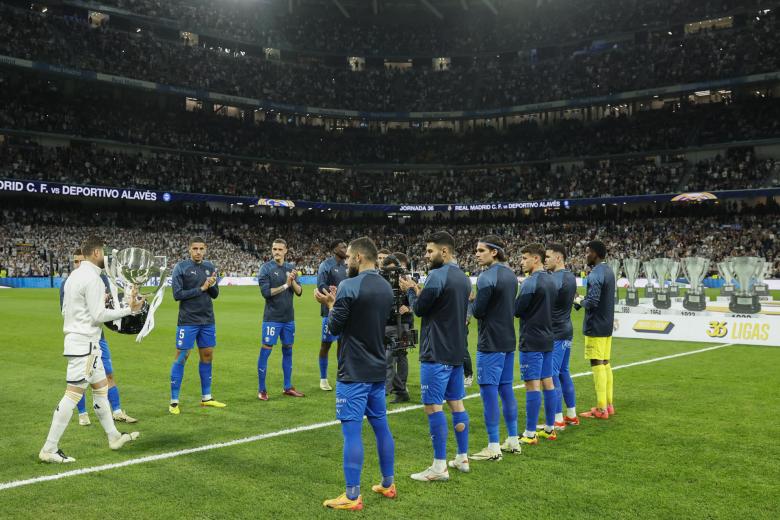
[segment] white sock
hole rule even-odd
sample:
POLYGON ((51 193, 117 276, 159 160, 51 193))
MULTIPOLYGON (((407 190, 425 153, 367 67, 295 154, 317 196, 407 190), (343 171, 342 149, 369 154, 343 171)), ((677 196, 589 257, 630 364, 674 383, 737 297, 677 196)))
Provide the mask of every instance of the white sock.
POLYGON ((85 413, 79 413, 80 418, 82 416, 88 416, 88 412, 83 412, 85 413))
POLYGON ((519 442, 519 436, 508 436, 507 439, 507 441, 515 443, 519 442))
POLYGON ((93 400, 95 413, 100 423, 107 435, 110 441, 117 439, 121 436, 115 425, 111 411, 110 404, 106 395, 93 390, 93 400))
POLYGON ((555 422, 560 423, 564 421, 563 414, 564 413, 556 413, 555 418, 555 422))
POLYGON ((177 399, 171 399, 170 404, 173 405, 177 405, 179 404, 179 400, 177 399))
POLYGON ((489 443, 488 446, 488 450, 493 451, 491 452, 496 452, 500 451, 500 444, 498 443, 489 443))
POLYGON ((467 462, 468 458, 467 454, 463 453, 465 454, 457 454, 455 458, 456 461, 459 462, 467 462))
POLYGON ((433 462, 432 467, 435 472, 439 473, 443 473, 447 469, 447 465, 446 460, 440 459, 434 459, 433 462))
POLYGON ((577 418, 576 407, 570 407, 572 408, 567 408, 566 416, 570 418, 577 418))
POLYGON ((115 410, 112 412, 112 416, 114 414, 122 414, 122 409, 120 408, 120 409, 115 410))
POLYGON ((67 390, 54 412, 50 429, 43 450, 50 453, 56 453, 58 449, 58 444, 69 422, 72 417, 72 413, 81 397, 81 395, 67 390))
POLYGON ((532 438, 536 436, 536 432, 535 431, 533 432, 526 430, 523 435, 524 436, 528 438, 532 438))
POLYGON ((202 396, 202 401, 205 401, 212 400, 212 396, 211 394, 207 394, 202 396))

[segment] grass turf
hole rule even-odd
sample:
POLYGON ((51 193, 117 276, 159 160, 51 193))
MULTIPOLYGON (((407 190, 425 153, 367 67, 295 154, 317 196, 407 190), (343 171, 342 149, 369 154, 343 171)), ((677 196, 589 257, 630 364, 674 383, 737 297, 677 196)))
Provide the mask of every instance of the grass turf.
MULTIPOLYGON (((394 501, 372 496, 370 487, 380 475, 369 425, 364 426, 365 464, 362 481, 366 516, 379 518, 438 517, 476 515, 500 519, 520 516, 627 517, 777 517, 780 473, 778 469, 780 425, 768 419, 780 404, 777 394, 780 348, 733 346, 722 349, 615 371, 617 416, 607 422, 590 422, 562 433, 557 442, 546 442, 497 463, 473 462, 471 475, 451 473, 451 482, 427 484, 410 481, 408 474, 425 468, 433 456, 423 411, 412 410, 389 416, 396 443, 396 470, 400 497, 394 501)), ((174 354, 176 308, 169 294, 157 315, 157 329, 139 346, 129 337, 107 332, 123 406, 139 420, 140 439, 119 452, 110 451, 95 417, 91 427, 79 427, 75 416, 60 445, 78 461, 65 467, 37 463, 37 453, 48 431, 52 409, 63 393, 65 365, 57 293, 53 290, 5 290, 0 292, 3 327, 5 397, 0 406, 0 483, 111 463, 332 420, 335 395, 317 389, 320 319, 308 287, 298 301, 293 383, 308 396, 300 400, 281 396, 281 352, 274 352, 269 363, 269 402, 257 402, 256 363, 262 304, 256 288, 224 288, 216 304, 218 344, 215 354, 213 395, 229 404, 225 409, 200 409, 197 359, 188 362, 182 393, 182 414, 176 418, 167 413, 170 365, 174 354)), ((192 518, 325 518, 344 513, 323 510, 320 502, 343 491, 340 427, 333 426, 210 451, 0 491, 0 512, 4 518, 49 518, 57 516, 144 518, 179 517, 192 518)), ((710 346, 706 344, 615 339, 613 366, 710 346)), ((466 405, 471 417, 471 452, 482 448, 487 442, 480 399, 470 399, 466 405)), ((579 410, 587 409, 595 400, 590 376, 575 378, 579 410)), ((581 335, 576 334, 572 356, 572 373, 589 371, 582 354, 581 335)), ((419 398, 416 352, 410 355, 410 386, 413 402, 419 398)), ((331 353, 330 380, 335 383, 335 345, 331 353)), ((522 431, 524 393, 517 391, 522 431)), ((448 454, 454 453, 454 437, 450 434, 448 454)), ((575 330, 579 329, 581 313, 575 313, 575 330)), ((471 327, 472 356, 476 331, 471 327)))

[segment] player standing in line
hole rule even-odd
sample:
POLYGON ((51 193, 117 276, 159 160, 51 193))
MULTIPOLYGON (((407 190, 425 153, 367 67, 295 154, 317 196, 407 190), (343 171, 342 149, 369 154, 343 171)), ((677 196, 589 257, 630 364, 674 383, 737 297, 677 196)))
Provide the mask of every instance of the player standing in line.
POLYGON ((297 274, 292 263, 284 262, 288 250, 286 241, 278 237, 272 244, 272 260, 261 265, 258 281, 265 304, 262 328, 262 347, 257 361, 258 379, 258 400, 267 401, 266 375, 268 362, 273 347, 281 337, 282 345, 282 363, 284 382, 283 394, 292 397, 304 397, 303 393, 297 391, 291 382, 293 362, 292 358, 295 330, 293 295, 301 296, 303 290, 297 280, 297 274))
POLYGON ((455 245, 453 237, 447 232, 439 231, 426 238, 426 259, 429 263, 429 274, 422 290, 413 280, 401 279, 401 289, 407 291, 411 306, 416 315, 422 318, 420 346, 421 373, 420 378, 422 399, 427 416, 434 450, 433 464, 422 472, 410 476, 419 481, 449 480, 448 466, 469 473, 468 446, 469 417, 463 404, 465 394, 463 370, 466 343, 465 328, 471 285, 470 280, 453 260, 455 245), (457 445, 457 454, 454 460, 446 462, 446 447, 448 431, 443 405, 445 399, 452 412, 452 419, 457 445))
MULTIPOLYGON (((99 342, 101 353, 101 359, 103 363, 108 383, 108 399, 111 406, 113 417, 115 421, 131 423, 136 423, 137 419, 129 416, 122 410, 120 400, 118 388, 113 377, 111 354, 102 328, 99 342)), ((91 424, 86 408, 86 393, 81 398, 77 405, 79 420, 79 424, 83 426, 87 426, 91 424)), ((73 253, 72 259, 74 270, 78 268, 84 259, 81 248, 77 248, 73 253)), ((102 272, 100 276, 106 288, 107 294, 110 294, 109 282, 107 276, 102 272)), ((61 311, 63 305, 65 284, 60 285, 60 305, 61 311)))
POLYGON ((101 358, 99 343, 103 323, 119 319, 142 310, 145 301, 132 292, 130 307, 117 310, 107 309, 105 305, 105 286, 99 275, 104 267, 103 239, 90 236, 81 247, 85 258, 67 279, 62 307, 64 340, 64 355, 68 360, 65 393, 54 412, 49 432, 45 443, 39 454, 39 459, 44 462, 55 463, 73 463, 75 459, 66 455, 59 447, 59 442, 72 416, 73 410, 85 392, 87 385, 92 386, 94 409, 100 423, 107 435, 110 449, 116 450, 139 437, 139 432, 120 433, 116 428, 108 399, 108 384, 101 358))
POLYGON ((552 310, 557 292, 551 276, 544 269, 545 250, 543 244, 533 243, 522 248, 522 269, 529 275, 522 284, 515 305, 515 316, 521 318, 519 344, 521 373, 526 389, 526 428, 520 440, 523 444, 538 444, 538 436, 554 441, 557 437, 554 427, 554 422, 556 403, 553 379, 553 347, 552 310), (545 416, 545 426, 537 432, 537 424, 542 398, 541 385, 543 385, 545 416))
POLYGON ((615 281, 614 272, 604 260, 607 254, 607 248, 603 242, 595 240, 588 243, 586 247, 586 262, 592 269, 587 278, 587 292, 585 298, 578 296, 574 302, 586 309, 583 324, 583 331, 585 338, 585 359, 590 360, 597 397, 597 405, 587 412, 581 413, 579 417, 606 419, 615 414, 613 402, 613 377, 610 362, 613 327, 614 327, 615 281))
MULTIPOLYGON (((331 287, 337 288, 342 281, 347 278, 347 267, 345 261, 347 253, 347 244, 342 240, 336 240, 331 243, 329 248, 333 255, 320 263, 317 275, 317 287, 322 292, 329 292, 331 287)), ((338 336, 332 334, 327 327, 328 317, 328 307, 322 303, 321 308, 322 325, 321 342, 319 356, 320 378, 320 389, 327 392, 332 390, 328 380, 328 361, 329 351, 334 341, 338 341, 338 336)))
POLYGON ((192 237, 189 246, 189 259, 178 262, 172 272, 173 299, 179 302, 176 342, 176 354, 171 370, 171 399, 168 411, 175 416, 180 414, 179 398, 186 362, 196 342, 199 354, 199 371, 201 387, 201 407, 223 408, 227 405, 214 399, 211 393, 213 351, 216 345, 216 334, 213 301, 219 294, 216 269, 211 262, 204 260, 207 248, 205 241, 202 237, 192 237))
POLYGON ((315 299, 329 309, 328 327, 343 338, 338 350, 338 372, 336 388, 336 416, 341 422, 344 441, 343 454, 343 466, 346 483, 346 492, 334 499, 326 500, 323 505, 333 509, 362 510, 363 504, 360 488, 360 479, 363 463, 362 425, 364 414, 368 419, 376 438, 382 481, 371 490, 388 498, 395 498, 397 494, 394 478, 394 441, 387 422, 385 396, 385 381, 386 359, 384 339, 385 325, 390 316, 394 300, 391 285, 376 272, 377 247, 369 238, 363 237, 351 242, 347 251, 349 278, 339 285, 338 290, 331 286, 326 292, 319 288, 314 293, 315 299))
POLYGON ((575 276, 564 266, 567 257, 565 247, 561 244, 556 243, 547 245, 545 267, 551 274, 557 290, 557 297, 553 306, 553 330, 554 338, 553 361, 553 381, 555 385, 557 404, 555 420, 555 429, 563 429, 567 425, 579 425, 579 420, 576 413, 575 391, 569 369, 569 365, 573 335, 573 328, 571 320, 571 312, 574 299, 577 293, 577 286, 575 276), (563 415, 563 405, 564 399, 567 406, 566 415, 563 415))
POLYGON ((505 243, 499 236, 489 235, 479 240, 476 249, 476 258, 479 265, 485 269, 477 279, 477 292, 471 305, 472 314, 478 321, 477 368, 477 380, 484 406, 484 416, 488 437, 488 447, 470 456, 474 460, 493 460, 498 461, 502 459, 502 449, 512 453, 520 453, 517 425, 518 407, 512 386, 516 343, 514 324, 514 305, 518 287, 517 276, 506 264, 505 243), (508 436, 503 447, 499 445, 499 394, 501 399, 508 436))

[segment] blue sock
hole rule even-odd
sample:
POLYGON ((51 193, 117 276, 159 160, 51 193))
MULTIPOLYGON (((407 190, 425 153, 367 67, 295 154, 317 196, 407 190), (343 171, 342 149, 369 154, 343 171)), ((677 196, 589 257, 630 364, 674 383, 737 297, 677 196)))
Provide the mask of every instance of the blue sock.
POLYGON ((108 389, 108 399, 110 403, 112 411, 116 411, 121 409, 120 398, 118 387, 115 386, 108 389))
POLYGON ((171 370, 171 399, 177 401, 178 401, 184 374, 184 369, 187 358, 186 356, 186 352, 181 352, 176 360, 173 362, 171 370))
POLYGON ((499 425, 500 419, 498 401, 498 387, 495 385, 480 385, 480 393, 483 401, 484 409, 484 417, 489 443, 499 443, 499 425))
POLYGON ((327 379, 328 365, 328 357, 320 357, 319 359, 320 377, 322 379, 327 379))
POLYGON ((282 346, 282 364, 284 379, 284 389, 287 390, 292 387, 291 379, 293 362, 292 361, 292 346, 282 346))
POLYGON ((562 389, 562 394, 565 401, 567 407, 570 408, 576 407, 576 400, 574 384, 569 371, 560 373, 560 381, 562 389))
POLYGON ((545 424, 547 427, 552 428, 554 425, 556 409, 557 409, 557 394, 554 388, 550 390, 543 390, 544 398, 545 424))
POLYGON ((272 349, 263 347, 260 351, 257 364, 259 385, 258 388, 258 392, 266 391, 266 376, 268 363, 268 359, 272 352, 272 349))
POLYGON ((390 431, 388 422, 386 416, 379 418, 369 418, 369 422, 373 429, 376 439, 378 455, 381 473, 383 478, 381 485, 386 488, 390 487, 394 481, 394 440, 390 431))
POLYGON ((211 396, 212 369, 212 362, 199 362, 199 371, 201 386, 201 392, 202 396, 211 396))
POLYGON ((457 454, 468 454, 468 448, 469 418, 468 412, 464 410, 461 412, 453 412, 452 415, 453 428, 454 428, 457 446, 457 454))
POLYGON ((531 432, 535 432, 536 430, 542 400, 542 396, 541 392, 537 390, 538 391, 526 391, 526 431, 531 432))
POLYGON ((518 435, 518 405, 511 382, 506 384, 501 384, 498 389, 500 394, 504 418, 508 432, 508 436, 514 437, 518 435))
POLYGON ((362 425, 362 421, 342 421, 342 431, 344 440, 343 455, 343 467, 346 483, 346 493, 348 498, 352 500, 356 499, 360 493, 360 479, 364 455, 361 435, 362 425))
POLYGON ((554 377, 553 382, 554 380, 555 386, 556 400, 556 404, 555 413, 562 413, 563 409, 563 395, 559 377, 554 377))
POLYGON ((434 459, 441 460, 446 460, 447 428, 447 424, 446 417, 443 411, 439 411, 429 415, 428 414, 429 428, 434 451, 434 459))
POLYGON ((83 414, 86 413, 86 393, 81 395, 82 396, 80 400, 77 404, 78 412, 79 414, 83 414))

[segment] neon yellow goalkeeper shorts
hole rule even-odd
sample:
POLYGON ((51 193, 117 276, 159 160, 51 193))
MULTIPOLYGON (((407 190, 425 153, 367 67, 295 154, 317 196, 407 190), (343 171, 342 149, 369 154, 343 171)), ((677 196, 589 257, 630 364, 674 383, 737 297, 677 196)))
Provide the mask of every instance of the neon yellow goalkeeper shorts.
POLYGON ((585 336, 585 342, 584 355, 585 359, 609 360, 611 354, 612 338, 611 336, 605 337, 593 337, 585 336))

